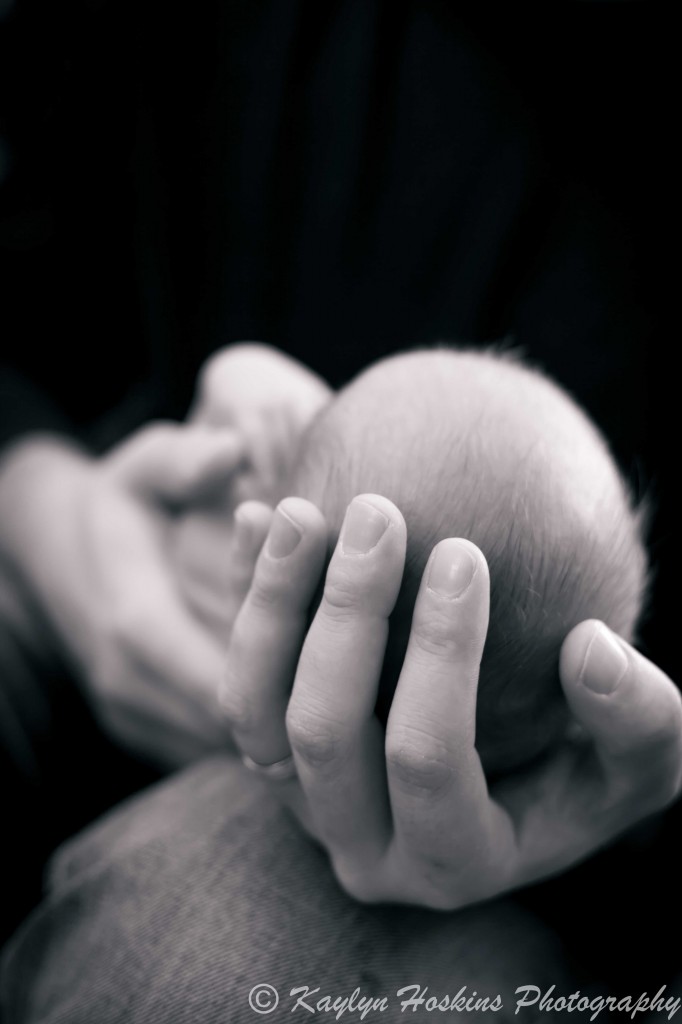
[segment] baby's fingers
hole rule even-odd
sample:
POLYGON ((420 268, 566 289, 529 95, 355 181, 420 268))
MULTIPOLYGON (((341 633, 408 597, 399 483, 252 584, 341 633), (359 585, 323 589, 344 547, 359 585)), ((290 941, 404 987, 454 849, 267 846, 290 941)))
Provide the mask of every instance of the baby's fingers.
POLYGON ((142 497, 180 504, 196 500, 224 485, 241 464, 244 456, 244 442, 233 429, 211 429, 201 426, 159 422, 150 424, 135 433, 108 458, 107 465, 112 474, 130 489, 142 497))

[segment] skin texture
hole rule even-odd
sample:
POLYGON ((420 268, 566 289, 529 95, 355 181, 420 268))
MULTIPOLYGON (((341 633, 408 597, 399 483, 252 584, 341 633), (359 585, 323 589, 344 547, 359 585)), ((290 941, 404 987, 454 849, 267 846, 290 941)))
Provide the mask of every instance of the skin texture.
MULTIPOLYGON (((475 753, 472 716, 487 604, 483 561, 467 599, 445 600, 438 616, 416 614, 395 705, 399 712, 426 693, 434 701, 418 732, 397 712, 388 723, 394 743, 384 748, 374 726, 364 718, 352 733, 346 723, 366 713, 376 694, 378 646, 402 564, 405 527, 400 511, 380 495, 363 502, 391 521, 382 539, 368 555, 340 553, 329 569, 324 599, 309 631, 310 596, 320 583, 329 528, 319 508, 306 501, 282 506, 301 541, 286 555, 273 556, 265 542, 273 513, 259 502, 241 507, 237 606, 246 593, 229 645, 218 643, 197 621, 179 592, 168 555, 168 528, 178 507, 193 507, 206 483, 197 477, 197 438, 177 430, 136 435, 105 458, 92 460, 55 438, 31 438, 9 450, 0 469, 0 554, 50 625, 114 739, 174 766, 224 742, 231 721, 243 751, 264 764, 281 758, 293 746, 300 779, 277 790, 325 845, 338 878, 347 891, 364 900, 394 899, 442 907, 461 906, 565 868, 673 799, 680 789, 682 729, 678 691, 659 670, 621 640, 597 645, 593 622, 582 623, 565 639, 561 663, 562 686, 586 740, 566 746, 540 773, 489 794, 475 753), (352 821, 349 799, 359 780, 372 803, 348 836, 335 829, 324 793, 335 792, 338 821, 352 821), (456 721, 439 713, 443 678, 458 681, 469 716, 456 721), (418 846, 442 815, 442 856, 418 846), (317 686, 338 697, 324 714, 317 686), (447 834, 451 821, 468 821, 466 834, 447 834), (607 691, 622 665, 622 653, 628 669, 611 695, 607 691), (432 730, 449 723, 445 740, 432 730), (215 700, 222 683, 223 714, 215 700), (365 628, 368 614, 377 631, 365 628)), ((216 454, 213 440, 203 465, 209 477, 216 454)))
MULTIPOLYGON (((220 352, 207 362, 199 380, 196 405, 188 426, 160 422, 140 429, 101 458, 92 458, 63 439, 49 436, 26 437, 5 453, 0 468, 0 556, 49 627, 103 728, 115 742, 163 768, 174 769, 213 751, 231 747, 229 728, 216 710, 216 693, 225 668, 225 622, 233 620, 251 580, 254 552, 249 523, 231 515, 237 501, 271 491, 270 472, 287 423, 289 447, 329 391, 316 377, 267 347, 243 345, 220 352), (203 548, 193 542, 207 535, 207 524, 218 528, 203 548), (229 400, 229 412, 217 413, 221 401, 229 400), (184 547, 180 525, 187 525, 184 547)), ((271 510, 255 503, 249 507, 256 524, 269 522, 271 510)))
POLYGON ((139 431, 103 458, 94 461, 58 439, 28 438, 7 456, 0 478, 0 555, 48 625, 103 727, 118 744, 163 767, 176 767, 229 743, 229 729, 215 716, 215 690, 225 660, 222 646, 182 603, 169 557, 169 533, 175 507, 195 500, 218 479, 223 480, 241 456, 241 445, 234 436, 158 423, 139 431))
POLYGON ((406 567, 392 617, 379 698, 381 715, 386 716, 405 655, 414 604, 423 570, 437 541, 454 535, 469 538, 484 552, 491 576, 491 613, 478 690, 477 745, 488 773, 500 774, 524 765, 559 741, 566 727, 566 711, 558 676, 559 649, 568 631, 586 618, 600 618, 627 640, 632 640, 645 589, 646 557, 628 492, 601 436, 579 407, 557 386, 516 359, 486 353, 438 349, 401 354, 376 363, 340 392, 304 436, 288 492, 311 500, 323 511, 335 541, 348 503, 357 493, 375 492, 391 499, 405 518, 407 529, 406 567))
POLYGON ((174 524, 171 556, 184 600, 221 643, 228 634, 238 609, 233 595, 242 593, 239 583, 235 592, 235 578, 242 571, 238 553, 244 543, 248 549, 247 526, 243 522, 241 537, 234 540, 233 530, 238 524, 233 511, 244 500, 263 500, 272 504, 289 491, 286 484, 301 435, 321 408, 329 402, 332 392, 324 382, 305 367, 269 346, 253 343, 242 343, 219 350, 205 365, 199 377, 189 420, 192 425, 234 432, 244 444, 243 457, 221 492, 187 507, 174 524))
MULTIPOLYGON (((585 622, 569 635, 562 650, 561 683, 567 702, 588 736, 596 708, 580 704, 588 648, 593 658, 603 649, 593 673, 609 676, 622 648, 637 662, 636 700, 625 704, 624 720, 633 712, 646 688, 653 699, 626 741, 622 762, 608 770, 608 786, 601 777, 611 742, 608 720, 594 738, 576 746, 567 740, 543 768, 524 782, 499 783, 492 800, 474 747, 476 686, 487 621, 487 568, 480 552, 473 548, 480 572, 467 601, 440 603, 429 586, 422 588, 386 736, 372 715, 391 609, 400 583, 407 539, 404 521, 394 505, 377 495, 360 502, 364 510, 378 502, 391 525, 376 554, 356 557, 342 551, 330 566, 323 601, 307 634, 329 538, 338 535, 339 521, 329 523, 313 503, 289 498, 274 515, 270 539, 261 552, 251 590, 234 625, 222 700, 240 746, 257 763, 273 763, 294 750, 299 781, 275 786, 278 793, 293 808, 304 826, 326 846, 339 881, 353 895, 366 900, 398 900, 439 907, 461 906, 566 868, 672 797, 679 785, 679 700, 672 684, 658 673, 656 686, 649 686, 654 669, 630 648, 592 642, 611 633, 585 622), (281 545, 282 523, 299 539, 293 551, 281 545), (664 731, 668 739, 652 753, 647 735, 664 731), (463 837, 458 822, 472 822, 463 837), (453 703, 465 713, 453 720, 453 703), (565 807, 565 820, 558 816, 555 807, 565 807)), ((596 499, 627 510, 623 488, 600 438, 578 410, 551 385, 543 383, 526 407, 540 424, 551 414, 565 416, 554 432, 566 437, 565 459, 580 458, 582 492, 569 498, 587 516, 596 499), (575 428, 583 431, 585 451, 575 452, 575 428)), ((238 513, 255 553, 269 531, 264 510, 244 506, 238 513)), ((621 614, 629 631, 638 604, 635 579, 633 604, 621 614)))
POLYGON ((601 623, 587 620, 571 631, 561 648, 561 686, 581 736, 568 738, 544 763, 520 777, 510 776, 489 789, 475 745, 476 691, 489 607, 488 571, 481 552, 465 539, 445 539, 436 548, 419 592, 406 657, 384 736, 373 714, 381 656, 404 559, 405 525, 399 510, 380 495, 363 495, 353 500, 355 517, 383 515, 389 523, 375 546, 363 555, 345 546, 343 530, 327 572, 322 601, 307 633, 305 610, 313 595, 327 537, 318 508, 300 499, 286 499, 276 511, 297 524, 301 539, 290 554, 276 559, 265 540, 249 591, 234 627, 222 700, 241 750, 261 764, 272 763, 292 751, 298 778, 269 784, 326 848, 340 885, 355 898, 369 902, 396 901, 443 909, 456 909, 563 871, 678 797, 682 776, 682 704, 678 690, 663 673, 601 623), (476 566, 468 588, 456 597, 440 594, 431 586, 434 560, 442 557, 448 577, 466 553, 476 566), (454 689, 461 715, 448 715, 454 689))

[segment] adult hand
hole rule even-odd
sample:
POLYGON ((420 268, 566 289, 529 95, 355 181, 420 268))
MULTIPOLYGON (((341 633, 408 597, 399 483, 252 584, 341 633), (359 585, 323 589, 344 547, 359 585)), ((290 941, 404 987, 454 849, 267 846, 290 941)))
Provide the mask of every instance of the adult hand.
POLYGON ((92 460, 57 439, 35 438, 21 442, 6 456, 0 476, 0 553, 52 628, 100 722, 117 742, 164 766, 173 767, 228 743, 229 731, 216 713, 216 692, 223 672, 224 652, 188 611, 180 598, 165 545, 174 510, 204 494, 228 476, 244 453, 234 433, 158 424, 141 430, 105 457, 92 460))
POLYGON ((373 713, 390 614, 398 593, 405 557, 405 525, 399 510, 384 498, 366 494, 352 501, 327 574, 322 602, 306 635, 307 617, 324 560, 327 530, 321 512, 303 499, 286 499, 276 511, 248 593, 233 629, 223 701, 241 751, 263 766, 293 755, 298 778, 271 784, 328 851, 338 879, 346 891, 362 901, 399 901, 443 909, 459 908, 558 873, 590 855, 627 828, 673 801, 680 791, 682 772, 682 701, 673 683, 643 656, 596 621, 583 622, 569 633, 561 651, 560 674, 565 696, 584 737, 568 739, 542 765, 488 788, 475 745, 476 687, 488 620, 489 578, 483 553, 465 539, 445 539, 435 547, 425 571, 415 608, 409 644, 384 735, 373 713))

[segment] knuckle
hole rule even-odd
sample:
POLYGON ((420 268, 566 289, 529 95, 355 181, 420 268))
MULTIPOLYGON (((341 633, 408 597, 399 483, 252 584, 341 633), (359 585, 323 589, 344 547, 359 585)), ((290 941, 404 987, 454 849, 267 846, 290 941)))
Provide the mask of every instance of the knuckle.
POLYGON ((351 574, 337 568, 328 572, 324 588, 322 607, 325 618, 330 622, 342 625, 357 619, 360 602, 360 593, 357 581, 351 574))
POLYGON ((286 593, 285 588, 270 576, 262 571, 257 570, 254 576, 249 593, 249 601, 252 611, 269 613, 281 603, 286 593))
POLYGON ((438 795, 449 788, 453 779, 453 769, 447 760, 446 751, 438 749, 432 738, 421 734, 415 735, 413 730, 404 729, 399 733, 388 736, 386 743, 386 758, 389 775, 392 781, 408 792, 424 795, 438 795))
POLYGON ((344 737, 338 724, 308 709, 305 710, 291 702, 286 715, 286 727, 289 740, 293 750, 306 762, 317 769, 329 769, 343 760, 344 750, 344 737))
POLYGON ((357 583, 353 574, 337 566, 333 566, 328 572, 325 584, 324 602, 326 610, 333 615, 343 617, 350 612, 355 613, 359 596, 357 583))
POLYGON ((411 643, 415 652, 422 655, 442 659, 450 658, 462 650, 462 645, 457 636, 452 622, 448 616, 443 614, 433 613, 427 618, 421 618, 414 623, 411 635, 411 643))

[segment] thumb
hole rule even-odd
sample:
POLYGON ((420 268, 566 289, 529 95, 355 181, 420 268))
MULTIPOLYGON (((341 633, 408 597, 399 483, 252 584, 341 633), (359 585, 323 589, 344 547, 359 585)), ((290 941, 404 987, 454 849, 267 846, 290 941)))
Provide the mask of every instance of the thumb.
POLYGON ((241 464, 244 456, 244 444, 235 430, 209 428, 205 426, 159 422, 143 427, 108 456, 108 468, 120 482, 143 497, 158 499, 174 503, 188 503, 215 493, 227 483, 241 464))
POLYGON ((616 781, 639 791, 658 809, 670 802, 678 795, 682 782, 682 701, 678 690, 669 678, 646 658, 599 621, 588 620, 575 627, 564 641, 560 658, 560 673, 562 685, 571 710, 590 737, 604 769, 616 781))

